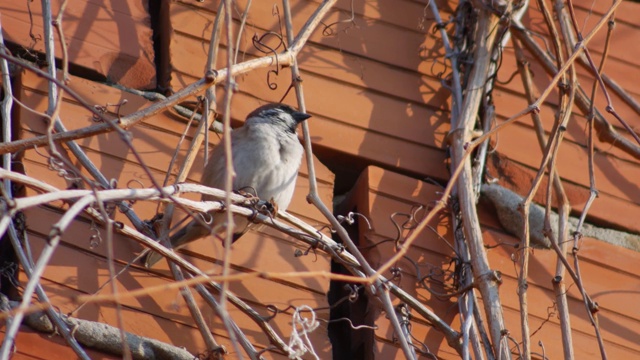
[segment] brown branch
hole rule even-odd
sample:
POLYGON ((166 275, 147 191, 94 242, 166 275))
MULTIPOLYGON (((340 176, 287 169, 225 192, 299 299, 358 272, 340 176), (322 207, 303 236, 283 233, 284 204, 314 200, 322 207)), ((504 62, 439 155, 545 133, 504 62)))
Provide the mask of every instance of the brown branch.
MULTIPOLYGON (((622 150, 637 159, 640 159, 640 147, 623 136, 618 133, 615 129, 603 116, 597 109, 595 112, 595 121, 594 125, 600 141, 607 143, 622 150)), ((539 62, 544 68, 547 73, 552 76, 558 73, 557 68, 549 56, 531 37, 523 26, 517 22, 513 22, 511 29, 513 35, 518 38, 527 49, 539 62)), ((588 117, 591 102, 579 83, 576 95, 576 104, 582 113, 588 117)))
MULTIPOLYGON (((302 123, 307 164, 309 171, 309 182, 310 188, 307 200, 319 209, 322 214, 327 218, 342 240, 351 253, 355 256, 364 272, 367 277, 374 277, 376 273, 353 242, 344 228, 320 198, 318 194, 315 173, 309 128, 307 122, 302 123)), ((383 284, 379 279, 375 279, 372 286, 365 287, 366 292, 380 300, 400 342, 400 345, 406 358, 409 359, 415 359, 416 355, 407 338, 404 333, 401 325, 389 296, 388 287, 383 284)), ((292 66, 292 82, 294 86, 300 110, 306 113, 306 108, 304 100, 304 96, 300 73, 296 60, 294 60, 292 66)), ((293 45, 297 41, 293 39, 292 19, 290 5, 288 0, 283 0, 287 37, 288 42, 293 45)))
MULTIPOLYGON (((130 356, 134 359, 138 360, 151 359, 183 359, 187 360, 194 359, 194 355, 183 349, 157 340, 143 337, 131 333, 125 332, 124 338, 119 337, 121 330, 117 328, 103 323, 79 319, 63 316, 65 322, 73 326, 73 332, 78 341, 88 347, 111 354, 124 357, 123 348, 131 349, 130 356), (124 340, 127 344, 122 344, 124 340)), ((54 334, 57 329, 41 311, 28 314, 25 318, 25 322, 28 326, 37 331, 49 334, 54 334)), ((17 306, 16 302, 12 305, 17 306)))
MULTIPOLYGON (((259 68, 271 66, 277 63, 281 66, 291 66, 296 56, 320 22, 323 16, 329 11, 335 0, 325 0, 316 10, 298 34, 288 49, 280 53, 261 57, 238 64, 232 66, 230 71, 226 69, 208 72, 204 77, 163 100, 153 103, 149 107, 126 116, 122 117, 117 125, 122 129, 125 130, 159 113, 191 96, 197 95, 211 86, 224 82, 231 71, 234 77, 259 68)), ((66 132, 53 134, 51 138, 53 142, 64 142, 84 138, 108 132, 115 130, 108 123, 104 115, 98 112, 71 89, 64 84, 28 63, 5 53, 0 53, 0 57, 31 71, 42 77, 47 79, 62 88, 73 98, 99 118, 106 122, 66 132)), ((47 144, 47 136, 37 136, 37 137, 0 144, 0 154, 17 151, 47 144)))
POLYGON ((465 236, 469 249, 471 264, 478 288, 483 298, 483 302, 488 322, 490 336, 492 340, 494 353, 501 354, 502 332, 505 328, 505 324, 502 314, 502 308, 498 293, 498 280, 489 265, 486 253, 484 249, 479 222, 476 211, 470 160, 465 150, 471 138, 479 108, 484 94, 485 84, 497 33, 496 28, 499 18, 488 11, 480 10, 478 17, 478 23, 475 36, 475 50, 473 65, 463 100, 462 110, 457 129, 452 129, 451 149, 452 153, 452 168, 461 168, 461 174, 456 180, 453 174, 450 183, 456 183, 458 199, 464 228, 465 236))
MULTIPOLYGON (((559 310, 565 359, 573 359, 573 351, 569 313, 567 305, 566 292, 556 292, 557 301, 559 310)), ((552 177, 553 185, 557 195, 560 218, 559 241, 565 242, 567 235, 566 224, 570 206, 559 175, 557 171, 554 171, 552 177)), ((537 96, 534 89, 533 78, 526 60, 524 54, 520 41, 514 38, 514 45, 518 68, 521 76, 527 98, 529 102, 533 102, 537 96)), ((547 141, 541 119, 538 113, 531 113, 541 151, 547 146, 547 141)), ((556 276, 562 277, 565 269, 559 260, 556 271, 556 276)), ((553 288, 564 289, 564 282, 559 282, 553 288)), ((545 222, 550 215, 548 209, 545 213, 545 222)))

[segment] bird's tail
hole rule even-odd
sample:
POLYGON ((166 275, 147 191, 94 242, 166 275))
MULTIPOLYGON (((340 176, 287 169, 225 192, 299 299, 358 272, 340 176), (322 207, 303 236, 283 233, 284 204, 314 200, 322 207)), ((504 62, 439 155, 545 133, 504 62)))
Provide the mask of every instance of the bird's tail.
MULTIPOLYGON (((193 221, 183 227, 170 237, 170 242, 174 250, 176 250, 191 242, 208 234, 207 230, 195 221, 193 221)), ((163 258, 164 256, 154 251, 150 251, 144 260, 144 265, 146 268, 150 268, 163 258)))
MULTIPOLYGON (((170 237, 170 242, 174 251, 175 250, 179 249, 190 242, 206 236, 210 234, 210 230, 204 227, 194 220, 187 225, 183 227, 170 237)), ((233 235, 233 243, 237 240, 252 226, 245 216, 234 216, 235 227, 235 231, 233 235)), ((144 265, 146 268, 150 268, 156 263, 162 259, 162 255, 151 250, 147 255, 144 261, 144 265)), ((218 223, 224 218, 220 217, 214 217, 214 231, 223 231, 225 228, 218 223)))

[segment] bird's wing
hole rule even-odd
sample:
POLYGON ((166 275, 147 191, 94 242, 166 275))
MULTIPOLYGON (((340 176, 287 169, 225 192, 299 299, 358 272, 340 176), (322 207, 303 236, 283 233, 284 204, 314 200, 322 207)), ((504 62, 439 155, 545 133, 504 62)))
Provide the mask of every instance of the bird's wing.
MULTIPOLYGON (((221 143, 213 148, 210 154, 201 179, 201 184, 212 187, 222 189, 224 188, 225 174, 226 174, 225 167, 225 160, 223 143, 221 143)), ((234 144, 232 135, 232 145, 234 144)))

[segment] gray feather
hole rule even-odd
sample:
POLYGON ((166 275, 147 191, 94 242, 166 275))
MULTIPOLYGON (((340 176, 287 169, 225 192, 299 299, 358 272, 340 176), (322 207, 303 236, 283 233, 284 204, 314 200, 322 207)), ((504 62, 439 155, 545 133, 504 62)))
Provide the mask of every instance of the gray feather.
MULTIPOLYGON (((295 188, 298 170, 301 163, 303 149, 295 131, 298 124, 308 118, 308 114, 301 113, 286 105, 280 104, 267 104, 253 111, 248 117, 243 126, 231 132, 231 139, 233 159, 233 165, 236 175, 233 181, 233 191, 242 190, 256 195, 261 199, 267 201, 273 200, 281 210, 286 210, 291 202, 295 188)), ((226 173, 224 146, 215 146, 203 173, 201 184, 223 190, 225 185, 226 173)), ((209 230, 193 221, 170 237, 172 248, 177 249, 191 242, 209 234, 209 230)), ((238 216, 234 218, 234 241, 247 231, 251 224, 246 218, 238 216)), ((224 230, 224 215, 212 213, 212 229, 224 230)), ((145 266, 149 268, 163 257, 155 252, 150 252, 145 261, 145 266)), ((211 196, 203 195, 202 201, 212 200, 211 196)))

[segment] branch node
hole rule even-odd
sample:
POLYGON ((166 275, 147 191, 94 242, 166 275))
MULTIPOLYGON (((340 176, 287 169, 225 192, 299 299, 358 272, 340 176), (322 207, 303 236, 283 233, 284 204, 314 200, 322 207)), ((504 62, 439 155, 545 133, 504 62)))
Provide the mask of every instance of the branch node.
MULTIPOLYGON (((16 201, 5 194, 3 187, 1 191, 0 189, 0 192, 2 192, 2 199, 5 203, 6 205, 5 211, 8 210, 14 209, 16 206, 16 201)), ((1 184, 0 186, 1 188, 1 184)))
POLYGON ((476 278, 480 281, 489 281, 497 283, 499 285, 501 285, 503 280, 502 281, 501 273, 500 271, 492 270, 494 271, 489 271, 483 274, 481 274, 476 278))
POLYGON ((225 347, 221 345, 217 345, 219 346, 207 350, 197 356, 196 359, 200 360, 200 359, 204 360, 213 359, 223 359, 225 354, 226 356, 228 353, 225 347))
POLYGON ((574 51, 578 51, 579 49, 583 47, 583 41, 581 40, 577 42, 574 47, 574 51))
POLYGON ((575 240, 579 240, 583 238, 583 236, 582 232, 578 231, 574 231, 572 234, 572 235, 575 240))
POLYGON ((60 236, 62 233, 60 228, 58 225, 54 224, 52 227, 52 228, 48 235, 47 240, 47 242, 50 246, 51 244, 51 240, 55 237, 60 236))
POLYGON ((218 73, 217 71, 213 69, 210 69, 206 71, 204 78, 207 83, 214 83, 218 75, 218 73))

